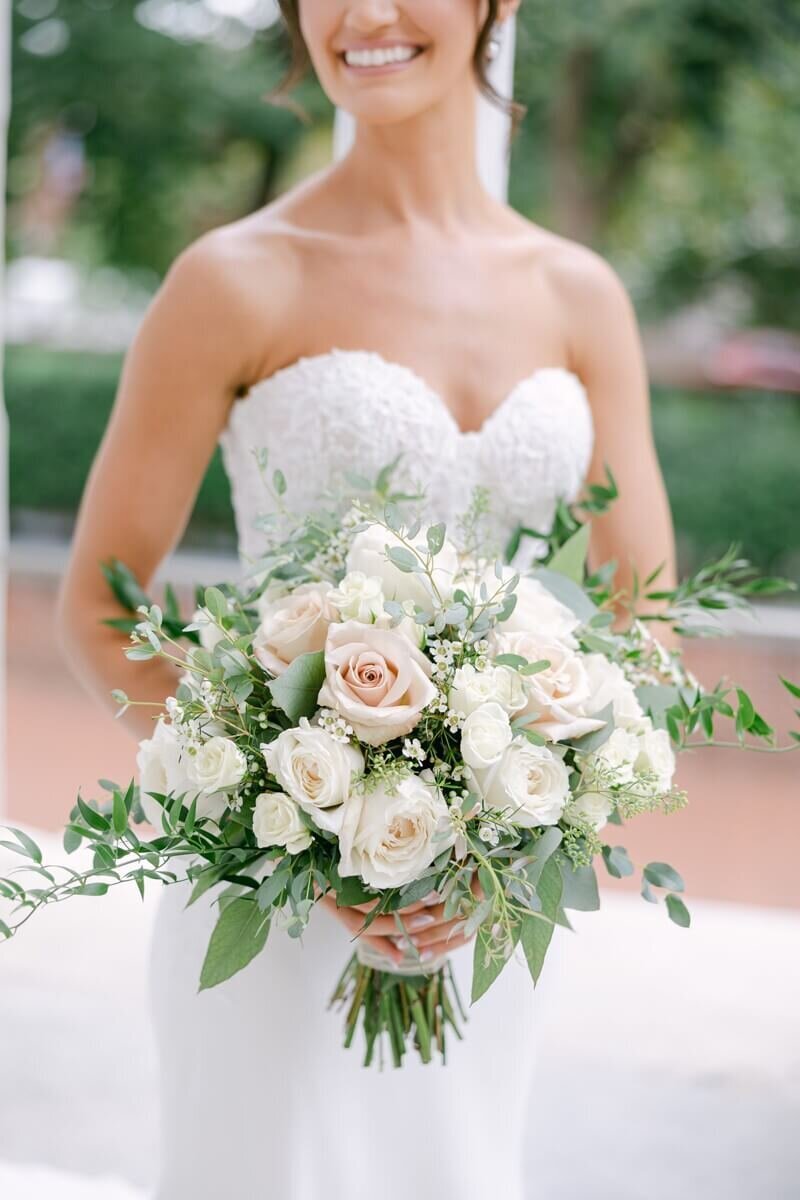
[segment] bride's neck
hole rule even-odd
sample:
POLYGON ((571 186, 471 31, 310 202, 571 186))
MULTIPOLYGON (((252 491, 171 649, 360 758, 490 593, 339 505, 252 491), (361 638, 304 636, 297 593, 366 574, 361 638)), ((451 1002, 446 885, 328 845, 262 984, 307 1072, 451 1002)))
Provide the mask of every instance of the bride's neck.
POLYGON ((358 204, 350 211, 362 234, 392 228, 452 230, 485 218, 494 203, 481 182, 476 164, 475 133, 475 93, 472 87, 466 95, 451 95, 439 104, 402 121, 384 124, 357 123, 354 144, 335 169, 340 183, 358 197, 358 204))

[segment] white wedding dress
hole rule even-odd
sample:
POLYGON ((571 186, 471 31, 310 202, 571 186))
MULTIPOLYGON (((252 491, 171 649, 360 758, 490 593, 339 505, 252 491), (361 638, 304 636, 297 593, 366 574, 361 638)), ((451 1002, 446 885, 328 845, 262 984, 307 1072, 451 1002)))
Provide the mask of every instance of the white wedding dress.
MULTIPOLYGON (((534 1075, 537 1018, 547 1001, 548 962, 535 992, 524 962, 511 961, 491 991, 470 1010, 463 1042, 450 1041, 447 1066, 419 1064, 411 1055, 402 1070, 362 1068, 360 1044, 342 1047, 342 1014, 326 1004, 352 948, 347 931, 326 909, 315 909, 302 945, 274 930, 264 951, 249 967, 219 988, 197 994, 200 967, 217 912, 207 897, 185 910, 186 888, 182 884, 164 889, 152 946, 152 994, 161 1070, 160 1117, 163 1152, 156 1200, 517 1200, 536 1195, 535 1178, 526 1192, 522 1151, 537 1135, 527 1111, 534 1075)), ((231 484, 243 561, 259 553, 263 537, 253 523, 270 501, 251 450, 263 446, 288 480, 286 500, 293 512, 316 506, 320 492, 348 470, 370 477, 402 451, 394 479, 398 485, 426 484, 430 513, 451 522, 464 508, 476 483, 490 488, 496 504, 495 533, 505 538, 519 522, 538 530, 549 527, 558 497, 575 498, 588 467, 594 437, 591 414, 582 381, 566 368, 544 368, 519 382, 478 431, 462 432, 443 399, 414 372, 371 351, 337 349, 304 357, 256 384, 234 407, 220 441, 231 484)), ((456 950, 452 959, 463 999, 469 1001, 472 947, 456 950)), ((557 928, 550 953, 557 959, 570 932, 557 928)), ((523 564, 536 551, 530 538, 518 550, 523 564)))

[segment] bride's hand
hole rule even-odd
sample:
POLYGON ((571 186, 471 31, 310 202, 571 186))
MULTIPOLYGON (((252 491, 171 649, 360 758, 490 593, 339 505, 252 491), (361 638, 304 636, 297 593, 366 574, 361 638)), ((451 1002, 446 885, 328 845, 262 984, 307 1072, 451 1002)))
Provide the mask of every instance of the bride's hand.
POLYGON ((350 931, 397 964, 405 959, 403 945, 407 937, 416 948, 423 963, 464 945, 469 939, 453 931, 461 918, 444 919, 444 903, 437 903, 435 893, 425 901, 412 904, 393 913, 376 917, 364 933, 358 934, 364 923, 364 917, 379 901, 375 901, 351 907, 337 907, 335 897, 330 893, 321 899, 350 931))

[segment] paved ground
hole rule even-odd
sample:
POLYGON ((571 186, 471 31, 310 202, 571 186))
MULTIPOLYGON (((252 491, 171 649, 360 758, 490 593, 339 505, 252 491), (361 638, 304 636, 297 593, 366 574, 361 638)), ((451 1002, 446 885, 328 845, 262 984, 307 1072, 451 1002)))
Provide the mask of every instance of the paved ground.
MULTIPOLYGON (((574 914, 575 935, 559 930, 564 939, 545 969, 537 993, 540 1051, 527 1144, 528 1200, 676 1200, 795 1200, 800 1192, 800 957, 800 912, 697 900, 690 934, 672 925, 635 896, 607 895, 602 914, 574 914)), ((77 900, 43 913, 22 937, 0 951, 0 1194, 6 1200, 134 1200, 153 1180, 158 1141, 154 1051, 148 1019, 145 974, 149 934, 157 897, 118 891, 101 900, 77 900)), ((496 1116, 489 1126, 502 1135, 502 1118, 496 1116)))

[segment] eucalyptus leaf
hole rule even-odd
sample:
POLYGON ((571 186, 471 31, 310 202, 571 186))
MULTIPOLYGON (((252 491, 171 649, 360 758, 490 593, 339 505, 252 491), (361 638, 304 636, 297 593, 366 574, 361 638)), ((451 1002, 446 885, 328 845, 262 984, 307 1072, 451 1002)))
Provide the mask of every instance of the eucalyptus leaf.
POLYGON ((574 615, 582 621, 588 621, 599 611, 584 589, 566 575, 560 573, 548 567, 537 567, 530 573, 532 578, 536 579, 553 595, 572 611, 574 615))
POLYGON ((579 911, 595 911, 600 908, 600 903, 596 873, 591 865, 574 868, 569 858, 564 854, 559 853, 558 862, 562 877, 563 889, 561 903, 563 908, 569 908, 579 911))
POLYGON ((282 674, 267 684, 276 705, 284 711, 291 721, 297 722, 301 716, 311 717, 317 708, 318 696, 325 678, 325 663, 323 650, 299 655, 282 674))
POLYGON ((634 867, 624 847, 620 846, 612 846, 605 844, 602 848, 602 855, 608 872, 612 877, 619 878, 631 875, 634 871, 634 867))
POLYGON ((573 738, 566 743, 582 754, 593 752, 603 745, 610 737, 614 731, 614 713, 613 700, 597 712, 590 715, 594 719, 606 722, 600 729, 592 731, 578 738, 573 738))
POLYGON ((560 845, 563 837, 561 829, 554 825, 548 827, 535 843, 531 851, 533 861, 525 867, 525 877, 531 885, 538 887, 538 882, 544 870, 546 865, 560 845))
POLYGON ((421 564, 417 556, 405 546, 395 546, 387 545, 386 552, 387 556, 394 566, 405 573, 412 573, 421 570, 421 564))
POLYGON ((657 862, 652 862, 645 865, 643 869, 643 876, 650 883, 656 886, 669 889, 673 891, 683 891, 685 886, 682 878, 678 872, 667 863, 657 862))
POLYGON ((668 914, 671 920, 678 925, 685 928, 689 927, 691 923, 691 917, 689 911, 681 898, 673 893, 668 893, 666 897, 666 905, 668 914))
POLYGON ((444 544, 446 531, 446 526, 442 523, 437 523, 428 528, 426 534, 426 541, 429 552, 433 557, 440 552, 444 544))

